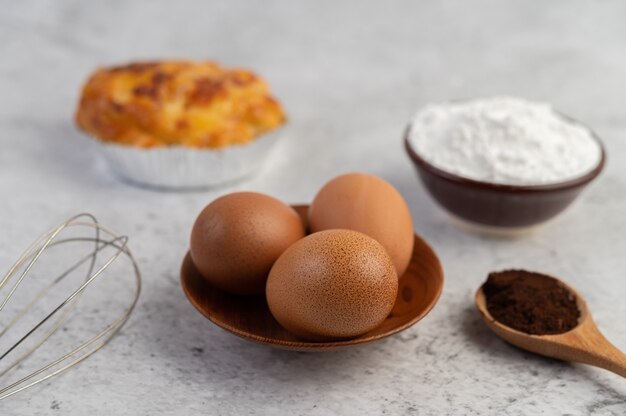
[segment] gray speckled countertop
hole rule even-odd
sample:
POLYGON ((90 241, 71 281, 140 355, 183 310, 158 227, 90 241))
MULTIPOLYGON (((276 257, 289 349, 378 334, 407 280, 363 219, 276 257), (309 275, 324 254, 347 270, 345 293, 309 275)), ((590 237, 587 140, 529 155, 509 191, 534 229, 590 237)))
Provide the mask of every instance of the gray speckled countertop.
MULTIPOLYGON (((0 230, 0 263, 6 267, 39 232, 80 210, 94 212, 102 222, 128 234, 144 275, 144 289, 137 310, 119 336, 89 360, 46 384, 0 403, 1 415, 118 415, 371 414, 626 415, 626 381, 602 370, 544 359, 512 348, 493 336, 482 323, 472 304, 474 291, 490 270, 521 266, 561 276, 584 294, 600 327, 616 345, 626 350, 626 237, 626 81, 626 3, 620 1, 588 2, 439 1, 357 2, 130 1, 92 2, 76 1, 10 1, 0 10, 0 230), (196 212, 218 195, 247 188, 271 194, 290 202, 310 201, 319 186, 335 174, 359 169, 383 176, 399 188, 411 205, 416 229, 438 251, 447 276, 442 300, 427 318, 402 334, 357 349, 317 355, 279 351, 242 340, 211 325, 188 304, 178 284, 178 270, 196 212), (290 124, 262 174, 243 184, 211 192, 175 194, 142 190, 118 182, 96 156, 88 140, 73 129, 72 118, 80 85, 97 65, 151 57, 214 58, 227 64, 251 67, 266 77, 290 114, 290 124), (402 130, 414 110, 429 102, 503 93, 553 102, 558 109, 591 125, 605 141, 610 161, 604 173, 565 214, 525 238, 506 240, 476 236, 458 229, 424 192, 401 145, 402 130)), ((105 306, 111 293, 100 294, 105 306)))

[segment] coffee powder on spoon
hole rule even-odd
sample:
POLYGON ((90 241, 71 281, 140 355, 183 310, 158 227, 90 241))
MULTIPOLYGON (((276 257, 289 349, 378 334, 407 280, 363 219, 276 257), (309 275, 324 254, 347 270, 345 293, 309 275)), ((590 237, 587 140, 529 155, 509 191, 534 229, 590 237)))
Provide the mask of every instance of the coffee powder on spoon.
POLYGON ((570 330, 577 326, 580 314, 574 295, 554 278, 542 274, 520 270, 507 270, 489 274, 487 281, 483 284, 482 289, 485 295, 487 308, 492 317, 497 321, 513 329, 530 334, 540 335, 559 334, 570 330))

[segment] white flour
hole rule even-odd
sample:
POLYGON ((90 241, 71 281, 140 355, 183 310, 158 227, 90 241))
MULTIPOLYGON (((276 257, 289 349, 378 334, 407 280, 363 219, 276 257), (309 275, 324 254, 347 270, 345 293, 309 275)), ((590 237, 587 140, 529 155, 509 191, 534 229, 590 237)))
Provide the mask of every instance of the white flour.
POLYGON ((495 97, 475 101, 430 105, 417 113, 412 122, 409 141, 415 151, 428 162, 441 169, 467 178, 501 184, 524 185, 534 185, 560 182, 581 176, 596 167, 600 159, 600 148, 587 128, 564 119, 555 112, 549 104, 532 102, 510 97, 495 97))

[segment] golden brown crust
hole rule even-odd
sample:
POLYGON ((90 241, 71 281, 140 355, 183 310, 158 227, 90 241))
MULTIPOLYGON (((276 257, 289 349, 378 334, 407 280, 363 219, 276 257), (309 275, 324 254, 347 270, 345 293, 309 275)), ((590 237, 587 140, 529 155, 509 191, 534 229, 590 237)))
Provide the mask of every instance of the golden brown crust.
POLYGON ((163 61, 159 62, 142 62, 97 70, 84 85, 76 117, 77 125, 86 132, 106 142, 143 147, 155 147, 177 145, 201 148, 216 148, 250 142, 256 137, 280 126, 285 122, 285 115, 280 105, 269 93, 269 88, 263 80, 250 71, 241 69, 224 69, 214 62, 163 61))

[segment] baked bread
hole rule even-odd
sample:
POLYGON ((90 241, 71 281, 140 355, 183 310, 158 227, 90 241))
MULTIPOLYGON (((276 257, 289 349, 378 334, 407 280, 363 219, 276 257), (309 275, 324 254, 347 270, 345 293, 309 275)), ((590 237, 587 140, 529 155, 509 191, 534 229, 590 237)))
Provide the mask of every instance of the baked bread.
POLYGON ((77 125, 87 133, 105 142, 145 148, 172 146, 219 149, 231 145, 248 143, 260 135, 275 129, 285 123, 286 117, 279 103, 270 95, 268 85, 251 71, 240 69, 226 69, 213 62, 162 61, 137 63, 97 70, 84 85, 76 117, 77 125))

